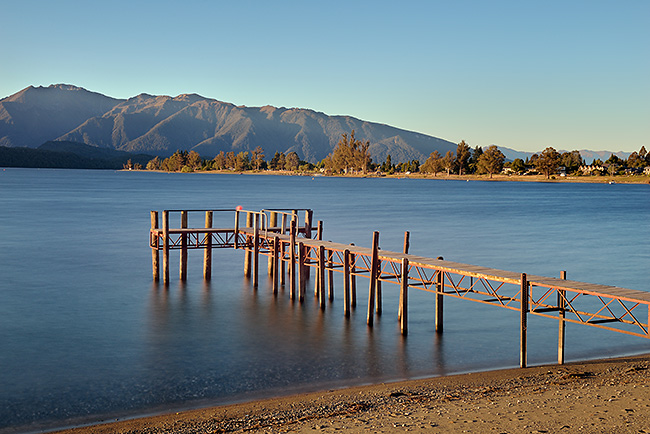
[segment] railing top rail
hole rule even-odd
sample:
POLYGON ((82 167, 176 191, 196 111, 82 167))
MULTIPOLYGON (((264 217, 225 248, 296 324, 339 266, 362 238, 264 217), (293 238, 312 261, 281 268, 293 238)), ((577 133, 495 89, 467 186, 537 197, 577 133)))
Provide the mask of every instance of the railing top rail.
POLYGON ((204 212, 208 211, 219 212, 233 212, 237 209, 233 208, 231 209, 173 209, 163 210, 163 212, 204 212))

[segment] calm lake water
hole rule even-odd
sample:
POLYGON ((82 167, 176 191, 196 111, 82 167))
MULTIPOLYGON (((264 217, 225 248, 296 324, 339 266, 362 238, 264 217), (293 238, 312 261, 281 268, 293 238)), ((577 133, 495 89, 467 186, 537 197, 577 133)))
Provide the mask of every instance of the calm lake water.
MULTIPOLYGON (((409 297, 409 336, 402 338, 397 321, 397 285, 384 284, 384 313, 371 330, 365 324, 367 280, 360 277, 358 306, 349 319, 344 318, 340 281, 334 302, 322 313, 309 290, 305 304, 291 303, 286 290, 274 297, 265 273, 256 291, 243 276, 243 251, 215 250, 212 283, 202 282, 202 252, 189 251, 189 279, 185 285, 178 283, 178 255, 172 253, 172 282, 168 289, 152 285, 149 239, 150 210, 224 208, 313 208, 315 220, 324 220, 324 239, 370 247, 373 230, 379 230, 382 249, 401 251, 404 230, 411 231, 411 253, 532 274, 555 276, 567 269, 568 278, 649 291, 650 185, 471 182, 398 179, 362 179, 21 169, 0 170, 0 432, 24 432, 94 421, 252 399, 266 396, 376 382, 517 366, 519 361, 518 313, 460 300, 445 300, 445 332, 439 336, 433 331, 433 296, 413 290, 409 297)), ((613 356, 650 351, 650 340, 569 324, 567 328, 567 360, 613 356)), ((529 364, 553 363, 556 359, 557 321, 529 317, 529 364)), ((216 220, 215 226, 232 225, 216 220)))

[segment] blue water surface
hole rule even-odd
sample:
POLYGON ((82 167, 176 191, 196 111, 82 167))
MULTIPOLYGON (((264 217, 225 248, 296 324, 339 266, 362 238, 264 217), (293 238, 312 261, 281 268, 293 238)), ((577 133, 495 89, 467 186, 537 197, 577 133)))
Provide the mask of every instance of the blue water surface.
MULTIPOLYGON (((0 176, 0 432, 28 432, 114 418, 223 403, 309 390, 515 366, 519 363, 519 314, 454 298, 445 301, 445 332, 434 333, 432 294, 412 290, 409 299, 409 336, 402 338, 397 320, 397 285, 384 284, 384 312, 371 330, 365 325, 367 279, 359 279, 359 304, 349 319, 344 318, 340 276, 334 301, 322 312, 309 289, 305 304, 293 303, 284 289, 275 298, 265 273, 257 291, 243 275, 243 252, 215 249, 212 282, 202 281, 202 252, 190 251, 188 281, 183 285, 177 280, 178 255, 172 252, 172 281, 169 288, 152 284, 149 210, 225 208, 312 208, 315 219, 324 221, 324 239, 370 247, 373 231, 381 231, 381 248, 401 252, 404 230, 411 232, 411 253, 520 272, 558 277, 561 270, 567 270, 569 278, 648 291, 647 273, 650 262, 650 185, 483 182, 404 179, 366 179, 253 175, 175 174, 114 171, 3 169, 0 176)), ((650 342, 641 338, 570 324, 567 330, 567 360, 574 360, 650 351, 650 342)), ((529 318, 529 364, 553 363, 556 359, 557 321, 541 318, 529 318)), ((232 215, 216 217, 215 226, 231 226, 232 215)))

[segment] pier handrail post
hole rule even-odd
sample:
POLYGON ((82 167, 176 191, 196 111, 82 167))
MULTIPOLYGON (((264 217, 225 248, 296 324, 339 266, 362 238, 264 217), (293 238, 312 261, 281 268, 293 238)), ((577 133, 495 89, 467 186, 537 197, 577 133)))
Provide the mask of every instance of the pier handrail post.
MULTIPOLYGON (((567 291, 558 289, 557 297, 557 301, 559 317, 558 347, 558 364, 564 364, 565 358, 565 330, 566 326, 565 317, 565 310, 566 306, 565 302, 566 292, 567 291)), ((565 281, 567 277, 566 271, 560 271, 560 278, 565 281)))
POLYGON ((402 258, 400 296, 399 306, 400 316, 400 326, 402 335, 408 335, 408 282, 409 262, 408 258, 402 258))
MULTIPOLYGON (((211 280, 212 260, 212 232, 206 231, 205 237, 206 240, 204 254, 204 280, 208 281, 211 280)), ((205 212, 205 229, 212 229, 213 219, 213 212, 209 210, 205 212)))
POLYGON ((407 254, 409 253, 410 241, 410 233, 409 231, 405 231, 404 236, 403 254, 407 254))
POLYGON ((312 223, 313 211, 310 209, 306 210, 305 211, 305 237, 309 239, 311 239, 312 235, 312 223))
MULTIPOLYGON (((322 241, 322 235, 323 223, 322 221, 318 221, 317 226, 316 236, 316 240, 322 241)), ((314 291, 314 295, 318 297, 319 291, 320 279, 317 277, 315 280, 314 291)))
MULTIPOLYGON (((187 253, 188 255, 187 246, 187 234, 183 233, 181 236, 180 265, 179 263, 179 277, 181 281, 187 281, 187 253)), ((181 229, 186 229, 188 226, 188 212, 184 209, 181 213, 181 229)))
POLYGON ((350 253, 349 249, 344 249, 344 256, 343 260, 344 264, 344 316, 349 318, 350 314, 350 253))
POLYGON ((159 282, 160 278, 159 261, 159 235, 157 229, 159 228, 158 221, 158 211, 151 211, 151 223, 150 242, 152 249, 152 264, 153 282, 159 282))
POLYGON ((239 221, 239 215, 240 213, 238 209, 235 212, 234 233, 234 249, 236 249, 239 247, 238 245, 239 221))
MULTIPOLYGON (((444 329, 444 273, 442 270, 438 270, 436 274, 437 274, 436 286, 435 307, 435 313, 434 324, 436 333, 442 333, 444 329)), ((442 257, 438 258, 442 260, 442 257)))
POLYGON ((367 326, 373 326, 375 305, 375 295, 376 289, 378 254, 379 232, 375 231, 373 233, 372 252, 372 256, 370 268, 370 279, 368 300, 367 321, 367 326))
POLYGON ((521 273, 521 308, 520 331, 520 367, 523 368, 527 367, 527 319, 529 295, 529 287, 526 273, 521 273))
POLYGON ((163 274, 163 281, 165 285, 169 284, 170 277, 169 256, 170 251, 169 232, 169 210, 163 210, 163 274))

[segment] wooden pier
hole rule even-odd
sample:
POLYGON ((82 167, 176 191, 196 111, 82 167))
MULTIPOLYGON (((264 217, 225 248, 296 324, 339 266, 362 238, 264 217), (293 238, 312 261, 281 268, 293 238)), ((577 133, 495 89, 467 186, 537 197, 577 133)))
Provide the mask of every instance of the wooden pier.
POLYGON ((382 313, 382 283, 395 283, 399 292, 398 321, 402 334, 408 334, 408 292, 415 289, 432 293, 435 306, 433 322, 437 333, 443 332, 443 305, 445 297, 452 297, 518 311, 520 315, 520 367, 527 367, 527 324, 528 314, 558 320, 558 364, 564 364, 566 323, 581 324, 650 339, 650 292, 568 280, 563 270, 558 279, 495 269, 409 254, 409 233, 405 232, 403 252, 393 252, 380 249, 379 232, 373 232, 371 248, 325 241, 322 237, 323 224, 319 221, 314 232, 312 221, 313 213, 308 209, 275 209, 255 211, 236 209, 216 209, 211 210, 162 210, 162 227, 158 211, 151 211, 150 246, 152 250, 153 281, 160 281, 159 252, 163 253, 162 281, 167 285, 170 279, 169 251, 173 249, 180 250, 179 280, 187 280, 187 254, 190 249, 204 249, 204 279, 210 280, 212 269, 212 248, 230 248, 244 250, 244 274, 251 277, 254 288, 259 284, 260 256, 268 256, 267 270, 272 279, 273 292, 277 295, 279 286, 289 286, 290 299, 304 302, 310 269, 315 269, 314 294, 323 310, 334 297, 334 272, 343 273, 344 293, 343 314, 347 317, 356 306, 358 277, 368 278, 367 324, 372 327, 375 316, 382 313), (224 228, 212 228, 215 213, 233 217, 232 225, 224 228), (189 213, 205 215, 205 227, 188 228, 189 213), (170 215, 180 216, 178 227, 170 228, 170 215))

